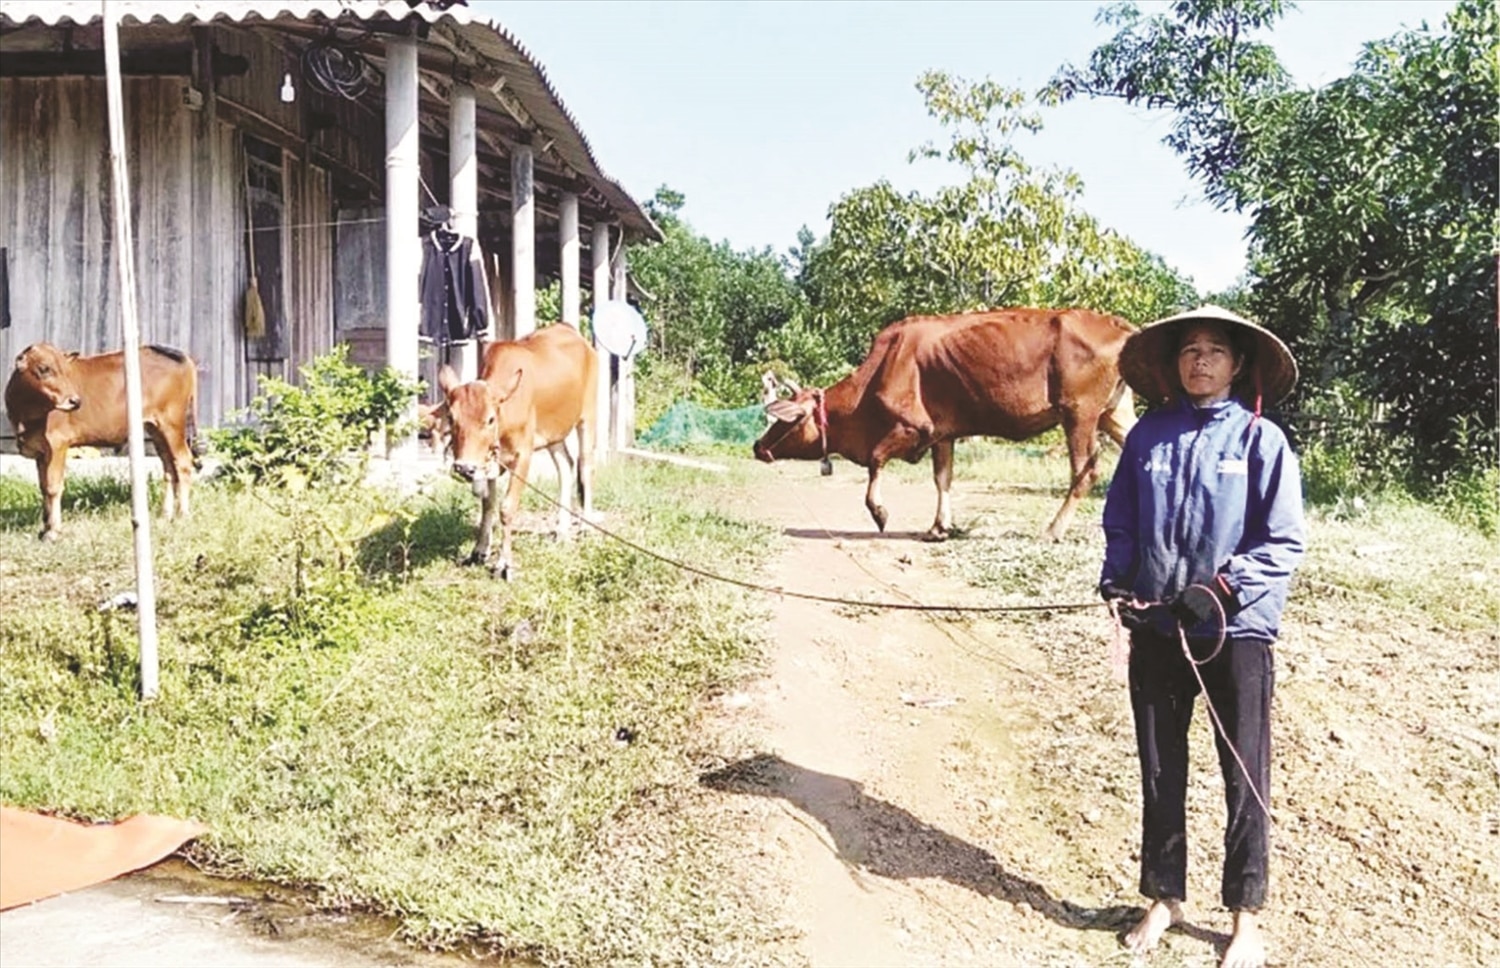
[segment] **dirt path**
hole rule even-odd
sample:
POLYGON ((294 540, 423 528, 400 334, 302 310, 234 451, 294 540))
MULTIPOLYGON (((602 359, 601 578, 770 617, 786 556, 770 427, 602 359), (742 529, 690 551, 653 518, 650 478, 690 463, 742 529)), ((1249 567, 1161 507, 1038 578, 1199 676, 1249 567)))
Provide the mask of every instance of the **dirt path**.
MULTIPOLYGON (((1032 644, 957 620, 918 613, 851 608, 788 599, 776 605, 772 670, 757 688, 768 752, 730 769, 724 787, 767 797, 761 846, 768 862, 785 872, 789 918, 803 936, 800 955, 816 966, 1098 963, 1113 958, 1125 912, 1112 904, 1093 907, 1074 889, 1087 875, 1053 876, 1052 869, 1072 867, 1074 851, 1051 836, 1048 828, 1071 820, 1055 815, 1023 759, 1038 728, 1035 709, 1052 679, 1046 656, 1032 644)), ((917 529, 876 535, 862 505, 863 481, 851 473, 810 485, 804 468, 782 471, 787 487, 769 489, 759 506, 762 516, 788 533, 790 546, 771 574, 783 587, 866 600, 975 601, 975 591, 943 575, 931 558, 936 548, 916 539, 934 504, 931 484, 885 483, 894 526, 917 529)), ((1109 817, 1115 856, 1109 885, 1127 885, 1129 817, 1109 817)), ((1086 807, 1073 816, 1079 825, 1102 823, 1102 811, 1086 807)), ((1099 655, 1081 657, 1097 674, 1099 655)))
MULTIPOLYGON (((708 785, 742 795, 748 806, 740 850, 760 866, 797 946, 789 960, 816 965, 1129 965, 1117 937, 1136 912, 1138 778, 1127 694, 1108 674, 1103 612, 1072 612, 1025 620, 963 620, 787 600, 775 604, 771 668, 741 713, 763 738, 759 748, 708 779, 708 785)), ((1383 811, 1409 843, 1350 835, 1348 795, 1373 796, 1368 769, 1341 781, 1327 747, 1324 704, 1278 695, 1278 779, 1326 775, 1329 785, 1283 798, 1273 839, 1273 909, 1268 911, 1272 964, 1430 963, 1481 964, 1500 955, 1500 934, 1483 913, 1464 913, 1463 901, 1423 891, 1421 872, 1450 854, 1440 800, 1419 786, 1383 811), (1393 849, 1418 873, 1392 869, 1393 849), (1389 852, 1356 858, 1361 842, 1389 852)), ((862 480, 850 469, 820 481, 802 464, 770 470, 777 483, 756 493, 756 513, 788 535, 789 546, 769 571, 782 587, 867 600, 976 601, 984 596, 944 573, 937 548, 914 539, 930 519, 931 484, 887 482, 894 532, 878 537, 862 507, 862 480)), ((1190 813, 1190 923, 1167 936, 1152 965, 1215 965, 1230 915, 1217 904, 1223 793, 1204 715, 1194 725, 1190 813)), ((1004 498, 960 481, 958 508, 972 519, 1004 498)), ((1382 722, 1371 705, 1335 710, 1347 746, 1366 713, 1374 735, 1382 722)), ((1306 677, 1308 639, 1289 633, 1293 655, 1282 672, 1306 677)), ((1493 873, 1477 860, 1469 888, 1495 889, 1493 873)), ((1481 912, 1494 896, 1466 896, 1481 912)), ((1414 707, 1432 696, 1408 696, 1414 707)))

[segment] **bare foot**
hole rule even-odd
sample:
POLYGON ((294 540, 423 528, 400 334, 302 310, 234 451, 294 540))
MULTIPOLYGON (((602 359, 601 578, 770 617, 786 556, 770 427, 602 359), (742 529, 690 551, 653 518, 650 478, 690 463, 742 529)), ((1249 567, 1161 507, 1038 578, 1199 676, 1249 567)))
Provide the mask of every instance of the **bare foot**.
POLYGON ((1263 936, 1258 926, 1256 914, 1246 911, 1236 911, 1232 937, 1221 962, 1221 968, 1262 968, 1266 962, 1266 954, 1263 936))
POLYGON ((1122 942, 1134 955, 1143 955, 1153 950, 1167 929, 1183 920, 1183 913, 1181 902, 1176 900, 1156 900, 1135 927, 1126 934, 1122 942))

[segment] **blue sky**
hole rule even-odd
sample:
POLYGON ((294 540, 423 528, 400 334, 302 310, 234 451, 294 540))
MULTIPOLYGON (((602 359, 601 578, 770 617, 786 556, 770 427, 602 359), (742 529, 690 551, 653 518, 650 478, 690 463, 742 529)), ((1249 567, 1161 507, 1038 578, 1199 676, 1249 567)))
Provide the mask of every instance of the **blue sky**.
MULTIPOLYGON (((685 217, 699 233, 737 248, 789 249, 801 225, 825 235, 827 208, 845 192, 884 178, 902 189, 929 190, 961 179, 958 171, 937 161, 907 162, 910 149, 944 134, 926 114, 914 83, 923 70, 939 69, 974 81, 983 77, 1034 92, 1065 62, 1081 63, 1111 32, 1093 21, 1102 4, 1092 0, 868 2, 631 2, 624 0, 470 0, 471 11, 506 26, 542 65, 584 131, 604 169, 643 202, 663 183, 686 195, 685 217)), ((1170 118, 1109 101, 1078 101, 1046 113, 1044 130, 1017 143, 1031 163, 1072 168, 1085 182, 1084 208, 1190 276, 1204 293, 1226 288, 1244 267, 1244 218, 1214 210, 1162 140, 1170 118)), ((1304 0, 1269 37, 1282 60, 1301 84, 1319 84, 1346 74, 1363 43, 1426 22, 1439 27, 1452 0, 1304 0)))

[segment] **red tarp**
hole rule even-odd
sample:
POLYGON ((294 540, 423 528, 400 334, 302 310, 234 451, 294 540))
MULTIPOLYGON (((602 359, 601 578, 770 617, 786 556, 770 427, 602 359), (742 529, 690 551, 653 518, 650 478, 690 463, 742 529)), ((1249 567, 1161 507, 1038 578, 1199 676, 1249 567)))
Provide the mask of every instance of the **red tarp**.
POLYGON ((68 891, 78 890, 154 864, 190 840, 208 831, 206 827, 194 822, 151 815, 138 815, 114 824, 88 825, 0 806, 0 911, 68 891))

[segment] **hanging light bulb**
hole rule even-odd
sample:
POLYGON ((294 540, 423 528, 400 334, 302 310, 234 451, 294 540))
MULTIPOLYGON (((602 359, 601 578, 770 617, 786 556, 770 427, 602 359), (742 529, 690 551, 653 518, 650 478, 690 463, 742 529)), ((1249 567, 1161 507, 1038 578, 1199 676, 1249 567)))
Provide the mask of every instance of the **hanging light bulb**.
POLYGON ((292 103, 295 98, 295 90, 293 86, 291 74, 288 71, 284 76, 284 80, 280 90, 280 98, 283 103, 292 103))

